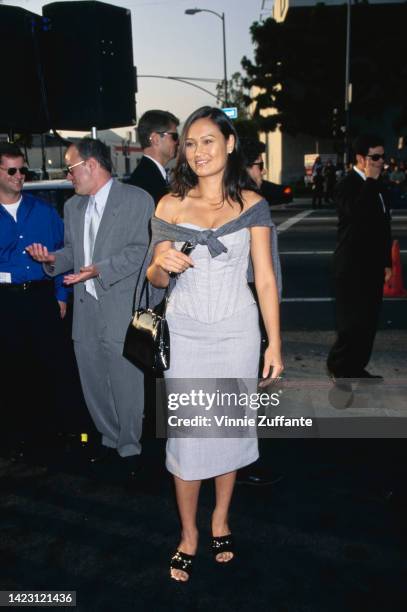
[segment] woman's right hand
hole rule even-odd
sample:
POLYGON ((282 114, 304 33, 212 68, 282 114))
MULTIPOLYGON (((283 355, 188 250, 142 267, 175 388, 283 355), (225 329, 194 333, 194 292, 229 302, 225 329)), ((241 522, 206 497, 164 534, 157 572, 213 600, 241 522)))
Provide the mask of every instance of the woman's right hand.
POLYGON ((194 267, 194 263, 192 259, 187 255, 173 248, 169 248, 169 249, 161 253, 156 257, 155 262, 156 265, 162 268, 165 272, 178 274, 182 273, 190 267, 194 267))

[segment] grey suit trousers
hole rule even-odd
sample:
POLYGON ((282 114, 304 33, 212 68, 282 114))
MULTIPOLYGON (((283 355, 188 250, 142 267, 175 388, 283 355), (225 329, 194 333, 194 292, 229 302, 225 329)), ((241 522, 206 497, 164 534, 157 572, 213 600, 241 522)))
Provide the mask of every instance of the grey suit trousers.
POLYGON ((142 372, 122 356, 123 342, 112 340, 107 333, 107 324, 103 318, 100 303, 85 291, 82 306, 85 310, 89 328, 86 338, 73 341, 85 400, 96 427, 102 435, 102 445, 117 449, 120 456, 124 457, 141 453, 140 441, 142 430, 144 399, 144 382, 142 372))

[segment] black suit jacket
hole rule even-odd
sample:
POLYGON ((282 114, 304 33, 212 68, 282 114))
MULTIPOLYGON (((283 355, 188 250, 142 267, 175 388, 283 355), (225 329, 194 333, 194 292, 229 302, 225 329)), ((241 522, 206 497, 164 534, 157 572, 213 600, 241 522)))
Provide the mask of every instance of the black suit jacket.
POLYGON ((168 186, 159 169, 154 162, 147 157, 143 156, 135 169, 131 175, 128 183, 141 188, 148 192, 153 198, 156 205, 163 196, 168 193, 168 186))
POLYGON ((363 284, 364 279, 383 277, 385 267, 391 267, 391 238, 389 205, 387 191, 381 179, 376 180, 371 178, 365 180, 354 169, 337 184, 334 193, 334 197, 338 214, 337 244, 334 256, 335 276, 340 277, 352 277, 363 284), (385 211, 383 208, 380 193, 385 204, 385 211))

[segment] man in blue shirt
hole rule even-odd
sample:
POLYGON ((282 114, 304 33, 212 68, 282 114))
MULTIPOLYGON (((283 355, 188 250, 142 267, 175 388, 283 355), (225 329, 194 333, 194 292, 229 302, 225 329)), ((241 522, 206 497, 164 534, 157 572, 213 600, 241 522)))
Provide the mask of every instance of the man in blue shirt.
POLYGON ((68 290, 63 284, 62 276, 52 281, 47 277, 41 265, 33 260, 24 248, 34 242, 45 243, 51 251, 63 246, 63 223, 55 209, 41 200, 21 193, 27 171, 21 150, 14 144, 0 142, 0 344, 4 361, 2 372, 3 381, 1 415, 3 433, 18 433, 20 439, 54 427, 57 408, 57 391, 61 394, 59 353, 61 349, 63 335, 61 319, 65 316, 68 290), (47 373, 45 385, 43 372, 47 373))

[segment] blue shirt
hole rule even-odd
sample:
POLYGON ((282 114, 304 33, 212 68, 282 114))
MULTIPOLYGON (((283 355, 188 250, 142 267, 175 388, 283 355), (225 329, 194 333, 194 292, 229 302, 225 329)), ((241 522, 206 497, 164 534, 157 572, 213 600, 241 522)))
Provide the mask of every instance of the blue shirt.
MULTIPOLYGON (((29 281, 50 279, 43 270, 42 264, 33 260, 25 248, 35 242, 45 245, 52 252, 63 247, 63 222, 54 208, 46 202, 27 194, 22 194, 22 200, 17 211, 17 223, 4 206, 0 205, 0 272, 11 273, 11 282, 19 284, 29 281)), ((69 289, 63 286, 63 275, 55 277, 55 292, 57 300, 66 302, 69 289)))

